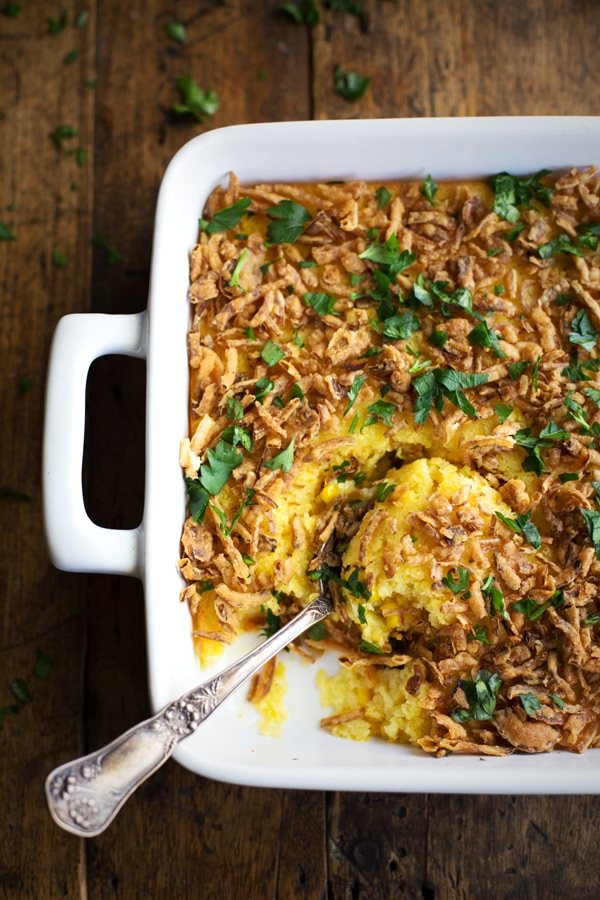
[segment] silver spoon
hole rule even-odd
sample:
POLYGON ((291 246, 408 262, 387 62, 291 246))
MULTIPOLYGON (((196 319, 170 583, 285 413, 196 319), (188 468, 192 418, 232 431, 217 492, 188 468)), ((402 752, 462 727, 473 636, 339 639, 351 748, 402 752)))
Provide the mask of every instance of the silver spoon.
POLYGON ((170 757, 178 743, 193 734, 199 725, 226 699, 263 665, 312 625, 326 617, 333 609, 333 603, 324 585, 320 582, 320 595, 293 619, 264 642, 213 678, 166 706, 154 716, 133 727, 102 749, 56 768, 46 778, 45 789, 50 812, 55 822, 65 830, 79 836, 93 837, 104 831, 132 793, 170 757))

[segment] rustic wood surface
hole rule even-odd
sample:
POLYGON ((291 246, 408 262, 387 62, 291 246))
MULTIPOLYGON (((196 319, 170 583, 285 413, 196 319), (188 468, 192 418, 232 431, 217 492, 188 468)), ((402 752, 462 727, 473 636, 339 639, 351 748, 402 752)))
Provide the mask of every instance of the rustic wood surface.
MULTIPOLYGON (((171 762, 137 793, 105 835, 85 842, 62 832, 50 821, 42 794, 45 775, 55 764, 101 745, 148 714, 142 589, 127 578, 59 573, 47 559, 41 521, 40 456, 47 354, 53 328, 64 313, 94 311, 129 313, 145 308, 155 199, 161 176, 174 151, 198 132, 231 124, 274 120, 458 115, 597 114, 600 108, 600 6, 596 0, 363 0, 360 16, 324 8, 319 26, 298 25, 272 0, 130 0, 38 0, 13 4, 0 1, 0 220, 17 238, 0 241, 1 486, 0 511, 0 709, 20 706, 19 714, 5 713, 0 739, 0 893, 2 897, 159 898, 426 898, 598 898, 600 873, 596 844, 600 798, 333 794, 251 789, 207 781, 171 762), (203 88, 214 88, 223 102, 218 112, 201 123, 172 116, 177 80, 189 70, 203 88), (333 70, 337 63, 374 79, 363 99, 351 104, 333 92, 333 70), (63 146, 88 152, 65 156, 49 135, 66 123, 79 132, 63 146), (188 26, 184 44, 170 40, 164 29, 170 21, 188 26), (33 698, 20 704, 9 685, 20 677, 33 698), (91 246, 97 234, 124 257, 115 265, 106 250, 91 246), (53 665, 50 673, 33 674, 40 651, 53 665), (48 17, 56 19, 58 34, 49 34, 48 17), (66 265, 56 265, 56 250, 65 255, 66 265), (88 20, 74 25, 84 9, 88 20)), ((90 405, 84 472, 88 508, 98 523, 114 527, 135 526, 141 514, 143 486, 138 458, 144 418, 144 368, 133 360, 106 359, 93 365, 88 390, 90 405)))

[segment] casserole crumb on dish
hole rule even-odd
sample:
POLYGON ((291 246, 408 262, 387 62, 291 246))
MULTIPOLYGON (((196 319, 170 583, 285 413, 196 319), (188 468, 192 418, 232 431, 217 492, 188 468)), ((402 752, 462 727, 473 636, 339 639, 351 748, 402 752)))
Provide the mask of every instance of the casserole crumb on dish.
MULTIPOLYGON (((323 702, 333 710, 321 724, 341 737, 409 742, 440 756, 457 751, 494 755, 567 749, 579 752, 600 744, 600 602, 600 356, 600 177, 594 167, 566 172, 492 176, 488 182, 425 182, 240 185, 234 175, 208 198, 190 268, 190 435, 180 446, 189 499, 179 564, 201 658, 205 663, 246 628, 272 633, 315 596, 318 578, 330 581, 336 612, 307 632, 291 649, 314 662, 326 649, 337 652, 342 666, 333 678, 317 674, 323 702)), ((276 664, 264 668, 250 692, 257 704, 268 698, 276 664)))

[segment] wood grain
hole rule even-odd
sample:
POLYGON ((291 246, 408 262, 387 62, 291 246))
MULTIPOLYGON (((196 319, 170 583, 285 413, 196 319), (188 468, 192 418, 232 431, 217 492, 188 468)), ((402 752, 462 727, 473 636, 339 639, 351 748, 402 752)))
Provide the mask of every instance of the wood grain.
MULTIPOLYGON (((45 371, 52 329, 67 312, 131 313, 145 308, 156 192, 168 161, 182 144, 203 130, 246 122, 339 117, 564 114, 595 114, 600 106, 600 8, 595 0, 504 0, 397 0, 364 0, 360 17, 324 8, 320 26, 296 25, 275 0, 257 4, 251 0, 93 1, 84 28, 72 27, 79 4, 26 3, 17 19, 0 14, 0 144, 0 218, 16 233, 17 241, 0 241, 0 344, 2 464, 0 483, 32 498, 0 497, 0 708, 15 701, 8 683, 22 676, 34 697, 2 729, 0 897, 67 897, 282 898, 426 898, 596 898, 600 892, 600 868, 594 851, 600 807, 598 798, 405 796, 250 789, 201 779, 172 763, 140 789, 105 835, 85 843, 61 832, 50 822, 41 791, 46 772, 59 762, 101 745, 148 713, 142 589, 133 579, 58 573, 47 560, 42 532, 40 466, 45 371), (215 88, 223 103, 217 113, 201 123, 173 116, 178 81, 188 70, 204 89, 215 88), (362 100, 351 104, 333 92, 333 70, 338 64, 374 79, 362 100), (64 123, 79 131, 66 148, 84 147, 89 155, 81 166, 52 143, 50 133, 64 123), (39 648, 55 663, 44 679, 31 674, 39 648), (187 25, 185 44, 169 41, 164 28, 170 20, 187 25), (57 17, 66 10, 67 26, 53 38, 47 32, 47 16, 57 17), (106 251, 90 244, 97 234, 124 257, 112 266, 106 251), (57 248, 69 259, 60 269, 51 258, 57 248), (72 64, 62 62, 72 49, 80 54, 72 64)), ((85 457, 86 502, 94 520, 111 527, 128 527, 138 522, 143 506, 144 365, 137 361, 108 358, 93 365, 88 386, 89 415, 85 457)))

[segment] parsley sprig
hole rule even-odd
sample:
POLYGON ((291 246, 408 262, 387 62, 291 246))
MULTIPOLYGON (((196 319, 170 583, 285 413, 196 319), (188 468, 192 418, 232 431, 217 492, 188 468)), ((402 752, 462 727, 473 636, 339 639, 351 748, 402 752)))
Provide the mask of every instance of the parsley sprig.
POLYGON ((549 206, 554 192, 553 188, 546 186, 540 180, 549 174, 551 170, 542 170, 536 174, 525 178, 511 175, 505 171, 491 177, 489 182, 495 194, 493 210, 500 217, 510 222, 515 222, 519 219, 520 213, 518 207, 523 206, 531 208, 533 199, 537 200, 543 204, 549 206))
POLYGON ((518 514, 515 519, 507 516, 496 510, 495 514, 500 521, 514 532, 522 534, 526 541, 535 549, 540 549, 541 545, 541 536, 536 526, 531 520, 531 511, 524 514, 518 514))
POLYGON ((294 243, 304 230, 305 226, 312 218, 310 212, 300 204, 288 199, 284 199, 275 206, 265 210, 265 214, 276 220, 269 223, 267 230, 267 240, 273 244, 294 243))
POLYGON ((477 418, 477 412, 463 392, 468 389, 488 383, 488 375, 484 373, 478 374, 470 374, 448 369, 441 369, 437 368, 416 377, 412 382, 418 395, 414 408, 415 421, 419 424, 424 424, 433 406, 439 413, 443 407, 444 398, 447 399, 470 417, 477 418))
POLYGON ((502 683, 500 676, 496 673, 491 673, 485 669, 477 672, 474 679, 459 680, 458 685, 464 692, 470 707, 470 711, 462 708, 454 710, 451 715, 454 720, 460 723, 474 720, 481 721, 491 720, 496 707, 498 691, 502 683))

